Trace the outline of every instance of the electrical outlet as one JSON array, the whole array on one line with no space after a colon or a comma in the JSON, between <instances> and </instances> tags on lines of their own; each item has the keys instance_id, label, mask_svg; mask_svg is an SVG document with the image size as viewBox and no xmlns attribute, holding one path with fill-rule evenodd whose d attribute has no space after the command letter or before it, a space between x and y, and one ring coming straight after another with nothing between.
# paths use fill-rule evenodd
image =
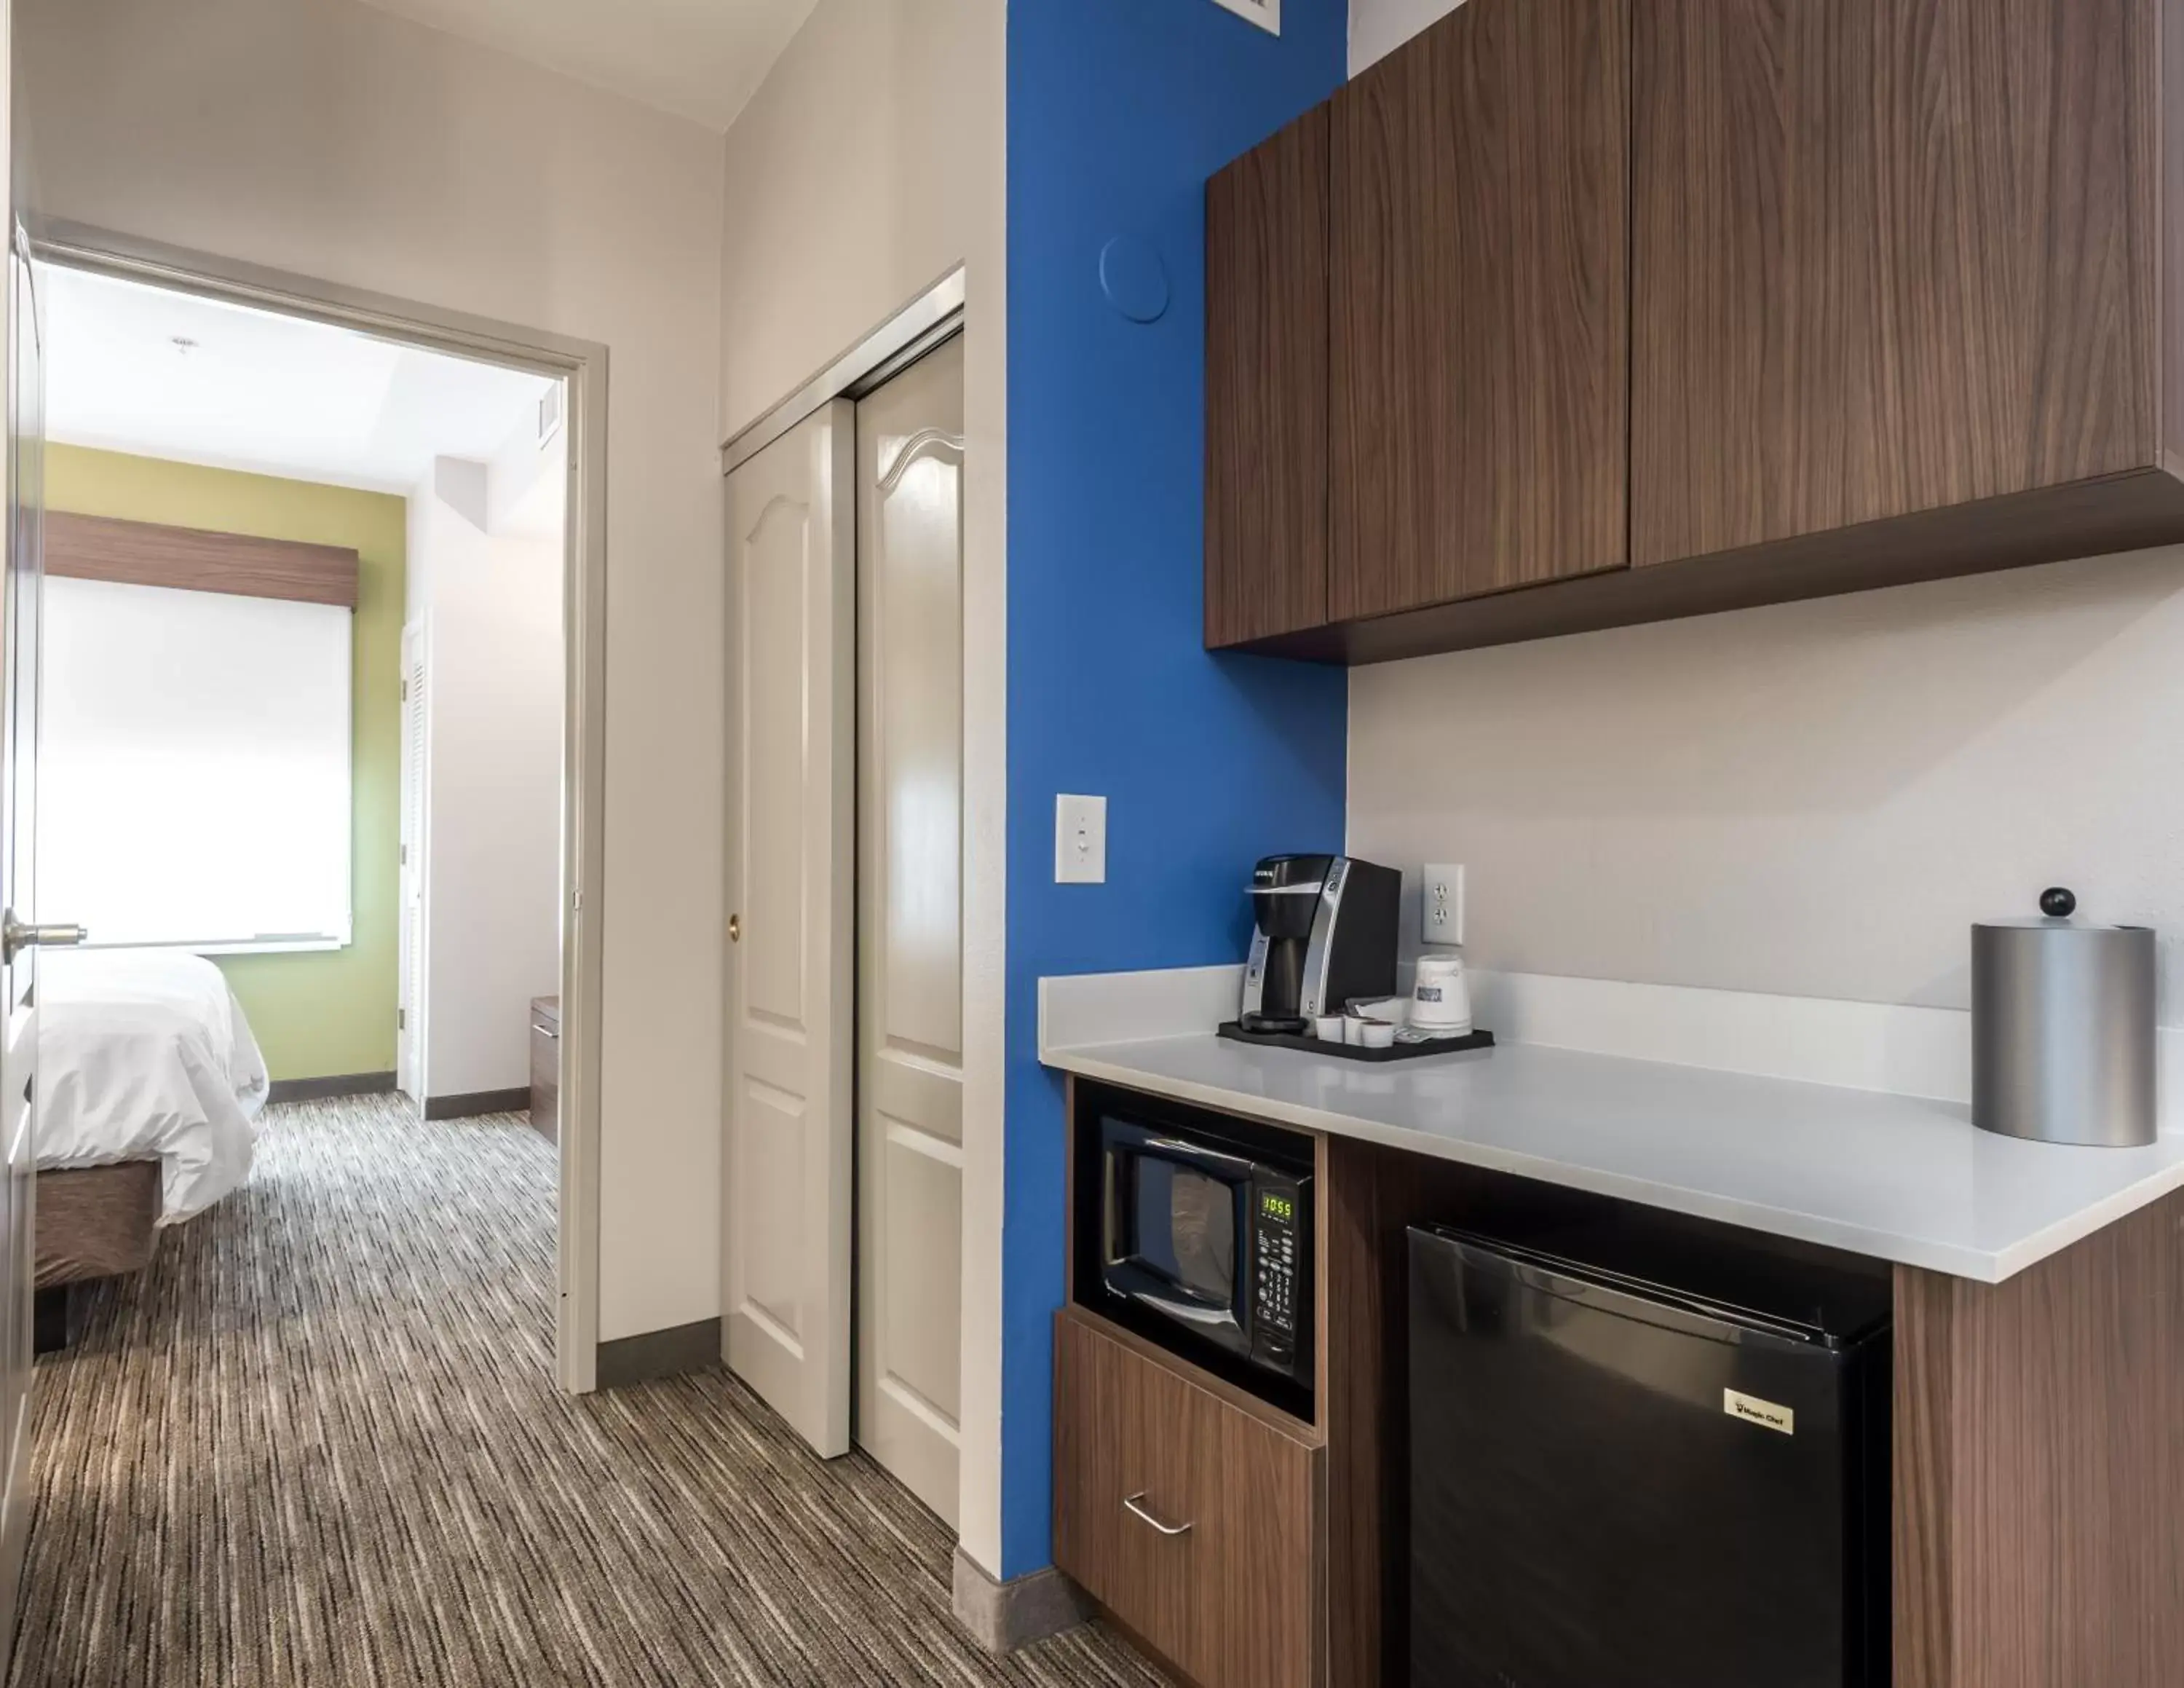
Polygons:
<instances>
[{"instance_id":1,"label":"electrical outlet","mask_svg":"<svg viewBox=\"0 0 2184 1688\"><path fill-rule=\"evenodd\" d=\"M1106 799L1102 796L1056 795L1055 882L1059 883L1105 883Z\"/></svg>"},{"instance_id":2,"label":"electrical outlet","mask_svg":"<svg viewBox=\"0 0 2184 1688\"><path fill-rule=\"evenodd\" d=\"M1464 939L1465 868L1460 864L1426 864L1423 870L1422 893L1422 941L1429 945L1461 945Z\"/></svg>"}]
</instances>

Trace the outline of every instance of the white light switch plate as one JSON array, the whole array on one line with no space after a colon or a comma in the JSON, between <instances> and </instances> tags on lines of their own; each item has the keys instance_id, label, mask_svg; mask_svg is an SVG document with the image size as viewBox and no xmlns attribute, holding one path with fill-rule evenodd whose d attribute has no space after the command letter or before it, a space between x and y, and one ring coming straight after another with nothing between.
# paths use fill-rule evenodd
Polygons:
<instances>
[{"instance_id":1,"label":"white light switch plate","mask_svg":"<svg viewBox=\"0 0 2184 1688\"><path fill-rule=\"evenodd\" d=\"M1464 910L1465 868L1460 864L1426 864L1422 871L1422 941L1428 944L1459 945L1464 942Z\"/></svg>"},{"instance_id":2,"label":"white light switch plate","mask_svg":"<svg viewBox=\"0 0 2184 1688\"><path fill-rule=\"evenodd\" d=\"M1105 882L1106 799L1102 796L1056 795L1055 881L1059 884L1097 884Z\"/></svg>"}]
</instances>

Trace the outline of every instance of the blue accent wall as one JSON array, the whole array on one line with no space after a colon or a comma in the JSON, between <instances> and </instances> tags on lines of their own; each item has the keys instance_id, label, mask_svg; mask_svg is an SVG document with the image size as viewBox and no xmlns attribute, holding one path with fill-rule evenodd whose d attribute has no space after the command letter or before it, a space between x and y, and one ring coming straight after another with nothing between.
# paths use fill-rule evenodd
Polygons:
<instances>
[{"instance_id":1,"label":"blue accent wall","mask_svg":"<svg viewBox=\"0 0 2184 1688\"><path fill-rule=\"evenodd\" d=\"M1241 961L1251 925L1243 888L1254 860L1278 850L1340 850L1344 836L1346 679L1342 671L1259 658L1210 656L1202 649L1203 184L1209 174L1337 88L1347 61L1345 0L1285 0L1279 38L1206 0L1013 0L1008 9L1008 740L1007 1049L1003 1317L1002 1575L1019 1576L1050 1562L1051 1318L1063 1288L1063 1129L1061 1082L1036 1060L1036 987L1040 975ZM1062 791L1107 796L1107 882L1096 886L1052 883L1054 797ZM1166 272L1166 309L1138 321L1159 301L1147 261Z\"/></svg>"}]
</instances>

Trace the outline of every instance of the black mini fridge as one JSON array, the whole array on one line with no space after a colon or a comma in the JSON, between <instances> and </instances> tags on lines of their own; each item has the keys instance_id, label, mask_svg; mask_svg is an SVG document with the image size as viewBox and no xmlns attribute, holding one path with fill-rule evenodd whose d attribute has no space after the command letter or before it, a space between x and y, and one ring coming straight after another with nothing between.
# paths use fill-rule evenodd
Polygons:
<instances>
[{"instance_id":1,"label":"black mini fridge","mask_svg":"<svg viewBox=\"0 0 2184 1688\"><path fill-rule=\"evenodd\" d=\"M1836 1272L1823 1262L1742 1253L1708 1238L1602 1234L1553 1251L1443 1227L1409 1232L1410 1648L1412 1688L1888 1688L1890 1305L1886 1274Z\"/></svg>"}]
</instances>

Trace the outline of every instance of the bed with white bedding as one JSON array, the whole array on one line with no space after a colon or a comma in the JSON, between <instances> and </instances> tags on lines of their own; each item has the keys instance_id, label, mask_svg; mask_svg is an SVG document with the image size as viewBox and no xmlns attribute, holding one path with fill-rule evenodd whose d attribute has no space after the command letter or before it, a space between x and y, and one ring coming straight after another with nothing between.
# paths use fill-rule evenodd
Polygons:
<instances>
[{"instance_id":1,"label":"bed with white bedding","mask_svg":"<svg viewBox=\"0 0 2184 1688\"><path fill-rule=\"evenodd\" d=\"M47 1254L47 1173L150 1162L158 1165L156 1223L164 1226L186 1221L241 1186L249 1177L258 1119L270 1088L267 1070L243 1012L218 969L203 958L174 950L46 951L39 959L39 1070L35 1158L40 1171L39 1253Z\"/></svg>"}]
</instances>

